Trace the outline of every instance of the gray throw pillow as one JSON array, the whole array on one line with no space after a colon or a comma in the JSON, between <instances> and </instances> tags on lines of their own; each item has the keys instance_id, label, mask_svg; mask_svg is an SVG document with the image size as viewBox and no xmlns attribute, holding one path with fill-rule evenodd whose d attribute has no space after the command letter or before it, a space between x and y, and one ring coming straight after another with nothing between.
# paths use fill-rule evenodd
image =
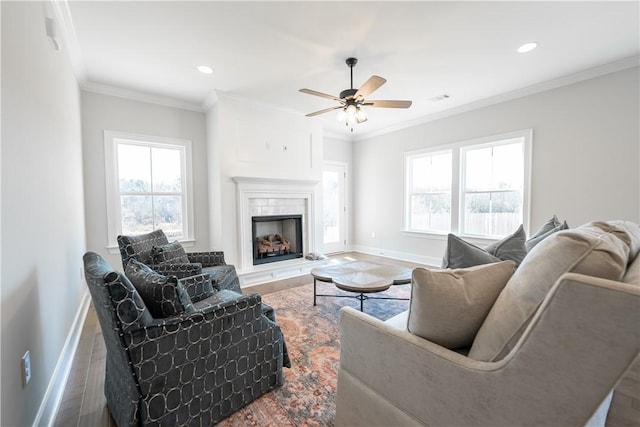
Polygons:
<instances>
[{"instance_id":1,"label":"gray throw pillow","mask_svg":"<svg viewBox=\"0 0 640 427\"><path fill-rule=\"evenodd\" d=\"M484 248L485 251L501 260L511 260L515 262L517 268L527 254L527 250L525 245L526 239L526 234L523 225L520 225L518 229L515 232L499 241L489 245Z\"/></svg>"},{"instance_id":2,"label":"gray throw pillow","mask_svg":"<svg viewBox=\"0 0 640 427\"><path fill-rule=\"evenodd\" d=\"M506 260L511 260L515 262L517 267L521 263L527 253L525 245L526 237L523 226L521 226L512 234L488 246L484 249L463 240L459 237L453 234L448 235L447 247L444 254L442 268L464 268Z\"/></svg>"},{"instance_id":3,"label":"gray throw pillow","mask_svg":"<svg viewBox=\"0 0 640 427\"><path fill-rule=\"evenodd\" d=\"M177 315L187 312L191 312L195 311L190 299L185 289L175 276L164 276L152 270L151 268L144 264L132 259L128 263L125 270L125 273L142 298L153 318L163 318Z\"/></svg>"},{"instance_id":4,"label":"gray throw pillow","mask_svg":"<svg viewBox=\"0 0 640 427\"><path fill-rule=\"evenodd\" d=\"M153 264L184 264L190 262L184 249L178 241L174 241L167 244L158 246L153 246L151 253Z\"/></svg>"},{"instance_id":5,"label":"gray throw pillow","mask_svg":"<svg viewBox=\"0 0 640 427\"><path fill-rule=\"evenodd\" d=\"M570 228L565 220L562 224L554 213L553 217L543 224L525 243L526 250L529 251L539 243L546 238L555 233L562 230Z\"/></svg>"},{"instance_id":6,"label":"gray throw pillow","mask_svg":"<svg viewBox=\"0 0 640 427\"><path fill-rule=\"evenodd\" d=\"M413 334L450 349L455 349L469 347L496 299L514 271L515 265L513 261L503 261L464 269L446 270L436 270L417 268L413 270L411 294L408 313L407 330Z\"/></svg>"}]
</instances>

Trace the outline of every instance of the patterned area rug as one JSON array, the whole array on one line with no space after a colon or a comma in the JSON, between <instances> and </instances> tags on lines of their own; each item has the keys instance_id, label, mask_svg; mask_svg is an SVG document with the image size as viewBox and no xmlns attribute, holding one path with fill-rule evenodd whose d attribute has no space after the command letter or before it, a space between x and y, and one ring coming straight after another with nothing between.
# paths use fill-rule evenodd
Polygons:
<instances>
[{"instance_id":1,"label":"patterned area rug","mask_svg":"<svg viewBox=\"0 0 640 427\"><path fill-rule=\"evenodd\" d=\"M339 309L344 306L349 306L359 309L360 302L353 298L317 297L317 306L313 307L313 284L265 295L262 299L276 310L276 318L284 333L292 363L292 369L284 369L284 386L266 394L218 424L225 427L234 426L332 426L335 418L335 402L339 356ZM408 308L408 301L384 300L369 299L364 301L364 312L381 319L385 320ZM384 292L370 295L372 296L409 298L410 285L397 285ZM340 291L331 283L318 282L318 294L356 295L352 293Z\"/></svg>"}]
</instances>

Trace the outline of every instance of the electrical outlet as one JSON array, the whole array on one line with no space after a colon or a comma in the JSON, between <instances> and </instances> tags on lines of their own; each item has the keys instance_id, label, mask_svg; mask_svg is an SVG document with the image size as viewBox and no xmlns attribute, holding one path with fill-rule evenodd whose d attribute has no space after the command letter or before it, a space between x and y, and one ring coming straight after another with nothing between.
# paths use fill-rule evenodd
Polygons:
<instances>
[{"instance_id":1,"label":"electrical outlet","mask_svg":"<svg viewBox=\"0 0 640 427\"><path fill-rule=\"evenodd\" d=\"M31 373L30 353L31 352L27 351L26 352L22 357L22 372L23 386L27 385L31 378L32 372Z\"/></svg>"},{"instance_id":2,"label":"electrical outlet","mask_svg":"<svg viewBox=\"0 0 640 427\"><path fill-rule=\"evenodd\" d=\"M374 239L376 238L376 234L375 232L371 232L371 238Z\"/></svg>"}]
</instances>

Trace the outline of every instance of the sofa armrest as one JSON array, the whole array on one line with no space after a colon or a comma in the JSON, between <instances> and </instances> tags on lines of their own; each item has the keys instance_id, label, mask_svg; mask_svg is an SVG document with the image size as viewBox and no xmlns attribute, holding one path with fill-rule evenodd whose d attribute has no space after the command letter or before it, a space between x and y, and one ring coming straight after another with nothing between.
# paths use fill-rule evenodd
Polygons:
<instances>
[{"instance_id":1,"label":"sofa armrest","mask_svg":"<svg viewBox=\"0 0 640 427\"><path fill-rule=\"evenodd\" d=\"M226 265L223 251L211 251L207 252L196 252L186 253L191 263L200 263L204 267L218 266L222 265Z\"/></svg>"},{"instance_id":2,"label":"sofa armrest","mask_svg":"<svg viewBox=\"0 0 640 427\"><path fill-rule=\"evenodd\" d=\"M150 266L153 270L161 274L166 275L173 275L180 279L183 278L195 275L198 275L202 273L202 264L198 263L179 263L175 264L154 264Z\"/></svg>"},{"instance_id":3,"label":"sofa armrest","mask_svg":"<svg viewBox=\"0 0 640 427\"><path fill-rule=\"evenodd\" d=\"M627 284L570 273L560 278L548 295L513 351L500 362L475 361L404 331L397 330L372 317L349 308L341 309L341 348L337 403L336 424L376 425L380 414L376 414L377 400L398 407L403 415L427 425L584 425L638 356L640 345L640 288ZM358 396L341 392L341 384L355 383L368 392Z\"/></svg>"}]
</instances>

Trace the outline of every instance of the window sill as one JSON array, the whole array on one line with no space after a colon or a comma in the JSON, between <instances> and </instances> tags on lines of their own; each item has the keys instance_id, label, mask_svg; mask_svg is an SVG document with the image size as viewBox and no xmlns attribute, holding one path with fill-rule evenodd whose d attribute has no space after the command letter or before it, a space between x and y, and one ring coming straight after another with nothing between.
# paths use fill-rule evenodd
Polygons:
<instances>
[{"instance_id":1,"label":"window sill","mask_svg":"<svg viewBox=\"0 0 640 427\"><path fill-rule=\"evenodd\" d=\"M425 232L410 230L400 230L404 235L410 237L434 240L441 241L446 241L449 233ZM466 235L454 233L453 234L467 242L477 245L481 247L499 241L503 237L489 237L473 235Z\"/></svg>"}]
</instances>

